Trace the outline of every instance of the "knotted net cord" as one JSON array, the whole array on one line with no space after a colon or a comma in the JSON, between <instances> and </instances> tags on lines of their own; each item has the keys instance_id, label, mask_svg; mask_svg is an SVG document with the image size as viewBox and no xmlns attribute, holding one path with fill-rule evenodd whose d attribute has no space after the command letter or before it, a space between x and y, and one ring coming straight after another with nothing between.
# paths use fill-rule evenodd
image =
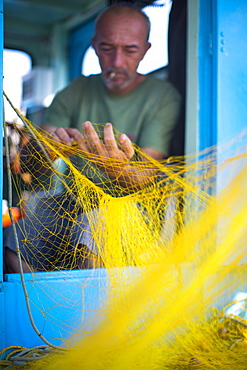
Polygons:
<instances>
[{"instance_id":1,"label":"knotted net cord","mask_svg":"<svg viewBox=\"0 0 247 370\"><path fill-rule=\"evenodd\" d=\"M46 268L48 272L81 268L87 256L77 245L71 242L71 233L75 233L78 241L86 230L84 219L75 217L82 212L87 216L92 242L88 252L100 259L110 278L111 292L104 306L105 317L86 335L77 333L75 338L71 329L71 339L68 343L69 350L63 355L50 356L32 365L33 369L66 369L70 368L107 369L219 369L246 369L246 318L245 300L242 301L241 315L226 315L227 306L234 305L233 298L236 291L245 289L246 255L246 133L217 148L209 148L201 153L183 158L170 158L162 163L152 160L136 147L136 156L130 163L145 180L136 190L130 183L123 186L117 181L111 183L103 171L98 172L97 163L102 167L102 161L96 155L89 157L77 147L59 146L42 132L31 125L37 139L46 148L53 151L62 161L63 166L50 166L34 145L27 155L26 167L23 161L23 172L30 171L29 157L35 156L48 171L38 176L38 165L35 173L31 173L32 180L27 185L16 181L15 186L22 191L28 192L30 208L26 208L26 215L35 227L40 222L37 235L26 229L23 247L32 254L25 254L25 259L33 271ZM44 255L43 265L37 267L33 250L40 239L44 241L47 234L42 234L40 226L47 230L52 216L54 227L48 232L59 240L49 242L49 248L37 252ZM74 154L84 166L82 173L68 155ZM66 202L61 202L56 189L72 196ZM41 201L41 215L35 216L33 202ZM119 169L121 163L106 160L104 165ZM102 132L102 125L97 124L98 133ZM97 178L96 183L92 182L93 177ZM54 254L49 253L54 247ZM24 127L29 135L30 130Z\"/></svg>"}]
</instances>

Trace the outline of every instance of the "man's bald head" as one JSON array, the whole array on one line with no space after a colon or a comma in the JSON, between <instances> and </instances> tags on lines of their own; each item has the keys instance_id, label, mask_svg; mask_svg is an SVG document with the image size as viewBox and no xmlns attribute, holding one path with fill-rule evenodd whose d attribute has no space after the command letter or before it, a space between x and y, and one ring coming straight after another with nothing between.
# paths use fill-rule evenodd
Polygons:
<instances>
[{"instance_id":1,"label":"man's bald head","mask_svg":"<svg viewBox=\"0 0 247 370\"><path fill-rule=\"evenodd\" d=\"M95 27L95 37L99 31L101 24L105 21L106 21L112 16L126 15L128 17L132 17L142 19L145 25L146 31L146 41L148 41L150 33L150 21L147 15L141 10L137 7L133 5L125 5L117 4L109 7L100 13L96 20Z\"/></svg>"}]
</instances>

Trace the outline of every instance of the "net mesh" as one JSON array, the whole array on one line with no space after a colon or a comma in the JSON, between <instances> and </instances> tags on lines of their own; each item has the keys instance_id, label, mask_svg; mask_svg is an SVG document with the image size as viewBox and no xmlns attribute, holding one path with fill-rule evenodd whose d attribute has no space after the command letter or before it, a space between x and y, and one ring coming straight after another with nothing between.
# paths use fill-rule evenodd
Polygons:
<instances>
[{"instance_id":1,"label":"net mesh","mask_svg":"<svg viewBox=\"0 0 247 370\"><path fill-rule=\"evenodd\" d=\"M116 161L83 152L77 145L69 146L59 144L28 121L20 133L26 138L21 157L17 155L11 166L19 175L12 177L20 199L19 205L25 217L16 225L20 241L20 252L33 273L34 290L42 272L69 274L69 270L90 268L91 277L97 273L102 276L102 286L93 286L102 307L90 318L90 311L84 324L69 324L60 338L68 349L63 355L55 353L29 366L33 369L187 369L247 369L247 322L246 299L232 301L238 291L246 291L246 226L247 222L246 157L246 132L218 148L210 148L196 155L169 159L162 162L155 161L135 146L135 156L128 162ZM83 313L77 301L76 290L82 283L74 278L70 297L71 316ZM51 314L42 301L38 308L49 322L56 321L56 309L64 305L63 292L59 292L61 301L55 303ZM131 167L132 175L125 183L118 181L126 165ZM115 180L111 182L104 169L116 171ZM103 125L96 124L96 129L101 137ZM237 313L233 310L237 303L241 308ZM107 290L103 282L103 277L107 276ZM92 279L88 279L88 288L92 288Z\"/></svg>"}]
</instances>

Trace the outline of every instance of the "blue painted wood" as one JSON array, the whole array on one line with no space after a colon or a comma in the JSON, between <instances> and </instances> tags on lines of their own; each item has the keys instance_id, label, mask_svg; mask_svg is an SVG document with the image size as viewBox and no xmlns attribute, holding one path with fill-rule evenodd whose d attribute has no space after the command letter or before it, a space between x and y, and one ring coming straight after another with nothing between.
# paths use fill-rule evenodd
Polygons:
<instances>
[{"instance_id":1,"label":"blue painted wood","mask_svg":"<svg viewBox=\"0 0 247 370\"><path fill-rule=\"evenodd\" d=\"M217 88L218 92L217 98L218 110L217 118L218 128L218 142L224 142L229 140L247 129L247 44L246 40L247 30L247 4L246 0L217 0L217 7L218 21L217 50L218 72Z\"/></svg>"},{"instance_id":2,"label":"blue painted wood","mask_svg":"<svg viewBox=\"0 0 247 370\"><path fill-rule=\"evenodd\" d=\"M76 28L70 33L69 40L69 46L70 44L69 53L69 76L70 80L71 80L77 77L81 74L83 56L90 45L90 41L94 31L94 19Z\"/></svg>"},{"instance_id":3,"label":"blue painted wood","mask_svg":"<svg viewBox=\"0 0 247 370\"><path fill-rule=\"evenodd\" d=\"M119 276L119 285L122 290L130 285L126 281L132 281L137 278L140 270L134 267L125 267L119 272L119 268L114 268L110 270L103 269L34 273L25 273L24 276L33 319L38 331L53 345L63 346L66 339L70 338L74 334L77 341L81 338L90 334L93 328L103 319L107 309L106 303L108 298L112 297L111 279L114 275L114 282ZM29 348L40 345L45 344L39 337L31 325L26 305L21 279L19 274L7 274L6 280L3 284L3 291L0 295L0 301L2 313L2 318L0 318L0 350L8 346L20 345Z\"/></svg>"},{"instance_id":4,"label":"blue painted wood","mask_svg":"<svg viewBox=\"0 0 247 370\"><path fill-rule=\"evenodd\" d=\"M247 70L246 65L247 45L246 41L247 25L247 4L246 0L200 0L199 5L199 27L198 46L199 68L198 74L199 82L199 151L216 144L227 142L247 128Z\"/></svg>"},{"instance_id":5,"label":"blue painted wood","mask_svg":"<svg viewBox=\"0 0 247 370\"><path fill-rule=\"evenodd\" d=\"M2 78L3 74L3 56L2 58L3 52L3 0L0 0L0 77L1 75L0 84L0 97L1 95L0 104L0 122L3 122L3 82ZM0 151L1 155L0 156L0 213L2 216L2 205L3 183L3 154L2 156L3 151L2 146L3 142L2 138L3 136L2 129L2 125L1 123L0 144ZM3 261L2 244L0 247L0 284L2 283L3 279ZM2 240L2 226L0 229L0 240Z\"/></svg>"},{"instance_id":6,"label":"blue painted wood","mask_svg":"<svg viewBox=\"0 0 247 370\"><path fill-rule=\"evenodd\" d=\"M53 345L63 345L63 342L74 334L87 335L95 324L96 325L103 316L103 309L105 302L109 280L106 269L99 269L97 270L84 270L59 272L29 273L24 274L32 314L35 324L42 335ZM19 274L8 274L3 285L4 300L1 300L4 320L0 320L0 350L6 346L19 345L30 348L44 343L35 332L30 322L27 309L23 290Z\"/></svg>"},{"instance_id":7,"label":"blue painted wood","mask_svg":"<svg viewBox=\"0 0 247 370\"><path fill-rule=\"evenodd\" d=\"M217 24L215 12L215 0L201 0L199 3L199 23L198 46L199 70L198 68L199 90L199 126L198 151L199 151L217 144L217 133L216 108L215 102L217 99L217 92L216 88L217 84L217 56L215 48L215 43L217 31Z\"/></svg>"},{"instance_id":8,"label":"blue painted wood","mask_svg":"<svg viewBox=\"0 0 247 370\"><path fill-rule=\"evenodd\" d=\"M5 331L6 333L5 326L5 310L4 308L5 296L3 291L0 291L0 350L6 347L5 344Z\"/></svg>"},{"instance_id":9,"label":"blue painted wood","mask_svg":"<svg viewBox=\"0 0 247 370\"><path fill-rule=\"evenodd\" d=\"M75 334L75 342L90 334L91 330L99 323L107 312L108 307L105 303L107 299L112 297L113 292L110 287L111 278L113 274L115 283L118 276L118 289L122 291L127 288L135 281L139 281L139 275L141 270L137 267L127 267L120 270L116 268L109 271L103 269L45 273L25 274L25 278L34 322L43 336L54 345L66 346L65 340ZM6 281L3 285L4 300L0 300L4 320L0 318L0 349L10 346L20 345L29 348L39 345L44 344L32 328L28 316L19 274L9 274ZM223 308L231 302L238 291L247 292L246 282L242 279L243 273L246 269L246 265L242 265L229 272L228 266L222 268L215 272L215 278L218 282L220 276L229 281L228 288L221 296L216 295L214 300L209 299L208 294L212 294L211 283L214 278L210 277L208 290L206 281L204 287L204 299L208 307ZM185 263L180 266L181 282L185 292L192 279L195 278L197 272L194 263ZM171 295L170 286L164 286L164 301L166 294ZM158 268L154 264L148 268Z\"/></svg>"}]
</instances>

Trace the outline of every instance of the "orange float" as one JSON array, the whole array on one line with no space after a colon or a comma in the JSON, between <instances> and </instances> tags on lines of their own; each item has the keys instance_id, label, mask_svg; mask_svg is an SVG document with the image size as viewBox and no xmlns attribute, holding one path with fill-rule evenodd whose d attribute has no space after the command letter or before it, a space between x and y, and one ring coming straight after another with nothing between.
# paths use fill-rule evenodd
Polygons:
<instances>
[{"instance_id":1,"label":"orange float","mask_svg":"<svg viewBox=\"0 0 247 370\"><path fill-rule=\"evenodd\" d=\"M11 225L12 223L9 213L8 209L2 216L2 227L5 228ZM12 207L11 209L13 217L14 222L16 222L18 220L23 217L21 210L17 207Z\"/></svg>"}]
</instances>

